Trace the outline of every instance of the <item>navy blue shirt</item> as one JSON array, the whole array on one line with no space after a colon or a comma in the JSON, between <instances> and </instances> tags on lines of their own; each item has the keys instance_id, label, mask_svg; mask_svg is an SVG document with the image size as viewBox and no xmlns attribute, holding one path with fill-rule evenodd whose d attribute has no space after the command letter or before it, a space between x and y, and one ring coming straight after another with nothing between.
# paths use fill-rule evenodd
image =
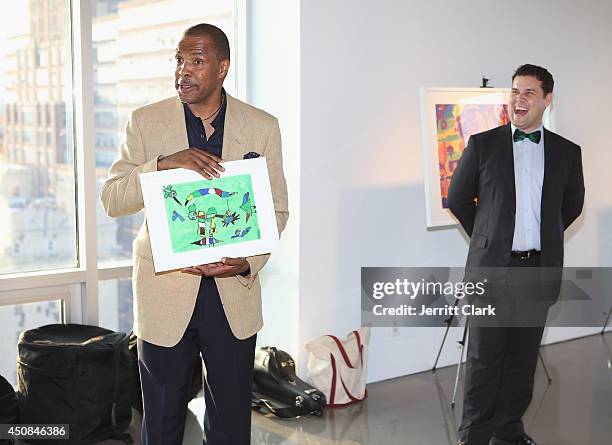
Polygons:
<instances>
[{"instance_id":1,"label":"navy blue shirt","mask_svg":"<svg viewBox=\"0 0 612 445\"><path fill-rule=\"evenodd\" d=\"M217 115L210 124L215 130L208 140L207 139L202 119L198 117L192 112L187 104L183 103L188 141L189 147L201 149L220 158L222 157L222 152L224 129L224 123L227 103L225 90L222 93L222 105Z\"/></svg>"},{"instance_id":2,"label":"navy blue shirt","mask_svg":"<svg viewBox=\"0 0 612 445\"><path fill-rule=\"evenodd\" d=\"M218 114L213 120L211 124L215 130L211 136L207 139L202 119L198 117L192 112L187 104L183 103L189 148L194 148L201 149L220 158L222 157L222 153L224 129L224 124L227 102L225 90L222 90L222 104ZM213 278L209 277L203 277L200 290L202 291L207 287L216 286ZM240 275L247 277L250 273L250 268Z\"/></svg>"}]
</instances>

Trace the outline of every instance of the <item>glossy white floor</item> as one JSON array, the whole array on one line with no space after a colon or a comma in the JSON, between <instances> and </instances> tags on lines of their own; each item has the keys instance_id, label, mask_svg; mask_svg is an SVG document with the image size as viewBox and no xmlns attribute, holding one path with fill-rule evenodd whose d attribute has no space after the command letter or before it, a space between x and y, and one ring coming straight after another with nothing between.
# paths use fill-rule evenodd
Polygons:
<instances>
[{"instance_id":1,"label":"glossy white floor","mask_svg":"<svg viewBox=\"0 0 612 445\"><path fill-rule=\"evenodd\" d=\"M457 401L457 407L453 412L450 408L455 368L440 369L435 375L429 372L368 385L369 397L363 404L344 409L328 410L322 418L310 417L286 421L253 413L252 445L290 445L294 444L323 445L455 445L457 441L456 430L461 414L461 395ZM538 366L533 400L525 419L526 429L540 445L612 445L612 332L604 336L598 335L544 347L542 351L553 381L549 386L542 367ZM202 444L203 402L201 398L191 402L185 433L184 444ZM129 430L138 445L140 417L135 416ZM115 445L121 442L105 441L105 445Z\"/></svg>"}]
</instances>

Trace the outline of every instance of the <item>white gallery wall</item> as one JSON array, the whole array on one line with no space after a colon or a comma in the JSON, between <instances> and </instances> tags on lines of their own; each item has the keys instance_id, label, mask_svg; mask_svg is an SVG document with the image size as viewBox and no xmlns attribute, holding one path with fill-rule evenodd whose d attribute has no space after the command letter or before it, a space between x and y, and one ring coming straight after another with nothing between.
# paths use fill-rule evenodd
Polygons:
<instances>
[{"instance_id":1,"label":"white gallery wall","mask_svg":"<svg viewBox=\"0 0 612 445\"><path fill-rule=\"evenodd\" d=\"M292 157L290 186L293 210L284 247L276 256L274 269L264 272L266 325L260 337L287 348L297 359L303 376L306 363L305 342L325 333L343 335L360 325L360 267L365 266L463 266L469 243L457 228L426 229L418 92L420 87L478 87L483 74L497 87L510 87L512 71L520 64L533 63L548 67L555 77L555 131L582 145L587 196L584 213L567 234L566 266L612 266L612 194L609 186L612 157L607 135L608 107L612 100L611 77L612 3L607 0L553 0L504 2L479 0L423 2L419 1L309 0L299 1L298 26L294 1L252 0L253 26L275 35L252 43L250 56L264 57L265 63L257 62L251 92L255 105L269 105L283 113L287 96L292 105L285 116L300 119L295 128L290 123L289 138L296 143L288 146L284 128L285 154ZM442 336L442 328L401 329L395 336L390 327L372 330L369 381L391 378L431 368ZM459 351L451 344L461 335L459 330L452 332L440 364L456 363ZM594 331L559 329L547 334L549 342ZM271 279L283 281L288 294L280 296ZM291 30L279 24L290 18ZM272 275L293 273L287 280ZM295 97L294 83L299 82L299 94Z\"/></svg>"},{"instance_id":2,"label":"white gallery wall","mask_svg":"<svg viewBox=\"0 0 612 445\"><path fill-rule=\"evenodd\" d=\"M298 285L300 208L299 199L300 186L299 155L299 62L299 1L255 0L247 2L247 82L247 100L250 104L263 109L277 117L279 121L283 146L283 165L289 193L289 221L281 237L281 248L273 254L261 274L264 317L265 328L258 334L258 346L276 346L291 353L295 358L299 349L298 322L299 289Z\"/></svg>"}]
</instances>

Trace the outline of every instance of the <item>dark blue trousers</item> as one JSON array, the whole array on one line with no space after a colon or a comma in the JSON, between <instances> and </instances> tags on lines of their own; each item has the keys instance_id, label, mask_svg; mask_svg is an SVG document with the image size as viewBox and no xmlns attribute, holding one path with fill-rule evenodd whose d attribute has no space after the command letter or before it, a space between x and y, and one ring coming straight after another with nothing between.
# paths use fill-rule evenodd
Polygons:
<instances>
[{"instance_id":1,"label":"dark blue trousers","mask_svg":"<svg viewBox=\"0 0 612 445\"><path fill-rule=\"evenodd\" d=\"M459 430L460 438L469 445L487 445L492 436L513 443L525 434L522 418L532 399L536 367L548 309L548 303L539 301L538 280L540 268L540 256L525 260L512 258L507 280L508 296L512 298L504 307L499 301L497 308L505 311L513 316L512 321L520 323L525 322L525 326L511 326L491 327L470 325L464 390L463 417Z\"/></svg>"},{"instance_id":2,"label":"dark blue trousers","mask_svg":"<svg viewBox=\"0 0 612 445\"><path fill-rule=\"evenodd\" d=\"M144 407L141 441L142 445L182 445L188 401L188 390L193 368L202 356L206 370L206 379L204 383L204 392L206 408L204 422L204 445L246 445L250 443L251 412L251 393L256 335L244 340L238 340L231 331L222 306L217 288L212 278L203 278L201 283L192 317L184 335L176 346L168 348L155 345L139 339L138 344L139 365Z\"/></svg>"}]
</instances>

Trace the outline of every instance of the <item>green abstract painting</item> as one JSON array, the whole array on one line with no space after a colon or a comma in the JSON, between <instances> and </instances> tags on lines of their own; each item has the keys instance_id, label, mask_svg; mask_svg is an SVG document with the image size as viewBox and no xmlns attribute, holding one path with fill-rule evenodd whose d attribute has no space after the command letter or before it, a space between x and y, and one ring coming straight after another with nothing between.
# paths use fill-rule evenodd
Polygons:
<instances>
[{"instance_id":1,"label":"green abstract painting","mask_svg":"<svg viewBox=\"0 0 612 445\"><path fill-rule=\"evenodd\" d=\"M260 232L250 174L222 178L167 185L163 187L163 193L172 249L176 253L208 248L260 239Z\"/></svg>"}]
</instances>

